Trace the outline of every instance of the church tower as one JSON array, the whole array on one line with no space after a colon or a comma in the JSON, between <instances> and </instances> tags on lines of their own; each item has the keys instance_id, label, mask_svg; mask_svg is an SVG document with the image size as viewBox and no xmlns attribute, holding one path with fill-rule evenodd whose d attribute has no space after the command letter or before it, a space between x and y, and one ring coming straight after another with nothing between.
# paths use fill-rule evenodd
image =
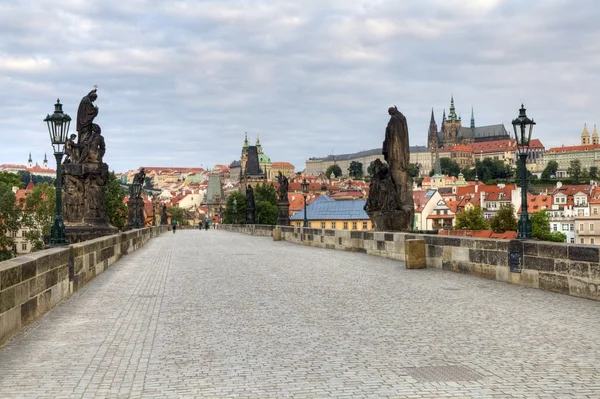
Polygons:
<instances>
[{"instance_id":1,"label":"church tower","mask_svg":"<svg viewBox=\"0 0 600 399\"><path fill-rule=\"evenodd\" d=\"M43 167L44 169L48 169L48 162L46 152L44 156Z\"/></svg>"},{"instance_id":2,"label":"church tower","mask_svg":"<svg viewBox=\"0 0 600 399\"><path fill-rule=\"evenodd\" d=\"M438 133L438 129L437 125L435 121L433 108L432 108L429 128L428 135L428 147L431 151L432 150L439 147Z\"/></svg>"},{"instance_id":3,"label":"church tower","mask_svg":"<svg viewBox=\"0 0 600 399\"><path fill-rule=\"evenodd\" d=\"M595 124L594 127L592 138L592 144L596 145L600 144L598 132Z\"/></svg>"},{"instance_id":4,"label":"church tower","mask_svg":"<svg viewBox=\"0 0 600 399\"><path fill-rule=\"evenodd\" d=\"M26 167L31 168L33 167L33 163L31 153L29 153L28 164L29 165Z\"/></svg>"},{"instance_id":5,"label":"church tower","mask_svg":"<svg viewBox=\"0 0 600 399\"><path fill-rule=\"evenodd\" d=\"M461 126L461 118L457 116L455 108L453 96L451 96L450 110L447 119L443 122L444 138L444 147L451 147L457 144L457 138L458 132Z\"/></svg>"},{"instance_id":6,"label":"church tower","mask_svg":"<svg viewBox=\"0 0 600 399\"><path fill-rule=\"evenodd\" d=\"M582 133L581 136L581 145L587 145L591 144L590 137L586 124L584 124L584 128Z\"/></svg>"},{"instance_id":7,"label":"church tower","mask_svg":"<svg viewBox=\"0 0 600 399\"><path fill-rule=\"evenodd\" d=\"M248 151L249 145L247 135L247 133L245 133L245 137L243 146L242 148L241 159L240 164L241 162L241 171L242 175L244 173L248 157Z\"/></svg>"}]
</instances>

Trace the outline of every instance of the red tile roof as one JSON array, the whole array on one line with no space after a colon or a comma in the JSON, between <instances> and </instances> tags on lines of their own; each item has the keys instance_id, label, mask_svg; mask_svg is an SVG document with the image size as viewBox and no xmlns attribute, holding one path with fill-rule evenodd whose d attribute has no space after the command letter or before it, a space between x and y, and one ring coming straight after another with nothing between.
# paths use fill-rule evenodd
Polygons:
<instances>
[{"instance_id":1,"label":"red tile roof","mask_svg":"<svg viewBox=\"0 0 600 399\"><path fill-rule=\"evenodd\" d=\"M566 146L556 147L548 149L546 152L551 153L561 153L565 152L582 151L589 151L597 149L600 149L600 144L587 144L589 145L584 145Z\"/></svg>"}]
</instances>

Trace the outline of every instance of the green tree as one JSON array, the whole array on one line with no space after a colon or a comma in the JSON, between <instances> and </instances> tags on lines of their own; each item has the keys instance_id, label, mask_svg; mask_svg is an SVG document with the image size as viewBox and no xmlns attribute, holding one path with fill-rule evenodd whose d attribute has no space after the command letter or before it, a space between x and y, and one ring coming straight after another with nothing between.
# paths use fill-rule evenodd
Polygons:
<instances>
[{"instance_id":1,"label":"green tree","mask_svg":"<svg viewBox=\"0 0 600 399\"><path fill-rule=\"evenodd\" d=\"M511 203L506 205L502 205L496 214L492 219L490 224L491 228L494 232L502 233L506 231L517 231L517 220L515 216L515 211L514 207Z\"/></svg>"},{"instance_id":2,"label":"green tree","mask_svg":"<svg viewBox=\"0 0 600 399\"><path fill-rule=\"evenodd\" d=\"M351 162L348 169L349 175L351 177L355 179L362 179L363 175L363 165L361 162L357 161L351 161Z\"/></svg>"},{"instance_id":3,"label":"green tree","mask_svg":"<svg viewBox=\"0 0 600 399\"><path fill-rule=\"evenodd\" d=\"M118 228L123 228L127 223L128 211L127 206L123 201L127 194L127 192L121 187L120 182L115 176L114 172L110 172L107 183L105 195L106 201L106 212L111 224Z\"/></svg>"},{"instance_id":4,"label":"green tree","mask_svg":"<svg viewBox=\"0 0 600 399\"><path fill-rule=\"evenodd\" d=\"M56 194L55 187L50 185L46 181L35 185L31 194L26 197L25 205L22 218L23 226L28 228L22 234L30 243L32 247L32 251L37 251L45 249L44 237L49 236L52 224L53 225L56 212Z\"/></svg>"},{"instance_id":5,"label":"green tree","mask_svg":"<svg viewBox=\"0 0 600 399\"><path fill-rule=\"evenodd\" d=\"M598 167L594 166L591 166L589 169L589 175L590 179L597 179L598 177Z\"/></svg>"},{"instance_id":6,"label":"green tree","mask_svg":"<svg viewBox=\"0 0 600 399\"><path fill-rule=\"evenodd\" d=\"M24 186L23 182L20 175L14 173L3 171L1 172L0 173L0 184L6 185L9 189L15 186L19 188L23 188Z\"/></svg>"},{"instance_id":7,"label":"green tree","mask_svg":"<svg viewBox=\"0 0 600 399\"><path fill-rule=\"evenodd\" d=\"M541 175L542 179L549 179L556 176L556 175L558 168L558 164L556 161L552 160L547 163L547 165Z\"/></svg>"},{"instance_id":8,"label":"green tree","mask_svg":"<svg viewBox=\"0 0 600 399\"><path fill-rule=\"evenodd\" d=\"M13 257L12 248L13 250L14 241L11 233L15 233L20 229L21 211L18 205L17 207L15 194L12 190L12 184L8 185L4 183L0 183L0 261L6 260Z\"/></svg>"},{"instance_id":9,"label":"green tree","mask_svg":"<svg viewBox=\"0 0 600 399\"><path fill-rule=\"evenodd\" d=\"M186 218L185 211L183 208L175 207L168 207L167 209L168 211L171 215L171 221L175 220L179 226L186 224Z\"/></svg>"},{"instance_id":10,"label":"green tree","mask_svg":"<svg viewBox=\"0 0 600 399\"><path fill-rule=\"evenodd\" d=\"M410 163L408 166L407 170L411 178L415 179L419 174L420 169L419 168L416 164Z\"/></svg>"},{"instance_id":11,"label":"green tree","mask_svg":"<svg viewBox=\"0 0 600 399\"><path fill-rule=\"evenodd\" d=\"M487 230L490 228L489 223L485 220L482 209L476 206L471 209L463 212L456 215L455 229L480 230Z\"/></svg>"},{"instance_id":12,"label":"green tree","mask_svg":"<svg viewBox=\"0 0 600 399\"><path fill-rule=\"evenodd\" d=\"M223 223L228 224L235 224L233 223L242 224L245 222L246 212L246 196L238 191L235 191L228 195L227 202L224 217Z\"/></svg>"},{"instance_id":13,"label":"green tree","mask_svg":"<svg viewBox=\"0 0 600 399\"><path fill-rule=\"evenodd\" d=\"M578 160L573 160L570 162L570 166L567 171L568 175L571 177L574 182L574 183L578 183L580 178L582 177L582 169L580 160L576 159Z\"/></svg>"},{"instance_id":14,"label":"green tree","mask_svg":"<svg viewBox=\"0 0 600 399\"><path fill-rule=\"evenodd\" d=\"M550 227L549 216L548 212L544 208L544 210L534 213L530 215L530 219L532 224L532 237L540 239L545 241L560 242L566 242L566 234L556 231L551 231Z\"/></svg>"},{"instance_id":15,"label":"green tree","mask_svg":"<svg viewBox=\"0 0 600 399\"><path fill-rule=\"evenodd\" d=\"M460 172L460 168L458 164L458 163L451 159L446 157L440 159L441 173L444 175L453 176L457 177ZM433 176L435 174L435 170L431 170L430 172L430 176Z\"/></svg>"},{"instance_id":16,"label":"green tree","mask_svg":"<svg viewBox=\"0 0 600 399\"><path fill-rule=\"evenodd\" d=\"M336 178L341 176L342 174L342 170L339 165L335 164L330 166L326 169L325 175L328 177L333 173Z\"/></svg>"},{"instance_id":17,"label":"green tree","mask_svg":"<svg viewBox=\"0 0 600 399\"><path fill-rule=\"evenodd\" d=\"M29 172L25 171L18 171L18 173L21 177L21 180L25 187L31 180L36 186L38 183L42 183L44 182L50 184L48 185L53 185L55 180L55 178L46 176L34 175Z\"/></svg>"},{"instance_id":18,"label":"green tree","mask_svg":"<svg viewBox=\"0 0 600 399\"><path fill-rule=\"evenodd\" d=\"M277 193L273 184L262 184L257 186L254 192L257 205L257 222L261 224L274 225L277 223Z\"/></svg>"}]
</instances>

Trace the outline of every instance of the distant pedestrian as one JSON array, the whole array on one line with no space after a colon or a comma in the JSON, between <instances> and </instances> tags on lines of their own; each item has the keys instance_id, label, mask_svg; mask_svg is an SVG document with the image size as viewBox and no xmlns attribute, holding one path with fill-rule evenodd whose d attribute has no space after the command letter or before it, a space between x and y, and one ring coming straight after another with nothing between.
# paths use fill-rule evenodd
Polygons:
<instances>
[{"instance_id":1,"label":"distant pedestrian","mask_svg":"<svg viewBox=\"0 0 600 399\"><path fill-rule=\"evenodd\" d=\"M200 221L199 224L199 230L202 230L203 225L202 227L202 221Z\"/></svg>"},{"instance_id":2,"label":"distant pedestrian","mask_svg":"<svg viewBox=\"0 0 600 399\"><path fill-rule=\"evenodd\" d=\"M205 230L208 230L210 226L210 222L207 220L205 223Z\"/></svg>"},{"instance_id":3,"label":"distant pedestrian","mask_svg":"<svg viewBox=\"0 0 600 399\"><path fill-rule=\"evenodd\" d=\"M171 222L172 226L173 234L175 234L176 230L177 224L176 220L172 220L172 224Z\"/></svg>"}]
</instances>

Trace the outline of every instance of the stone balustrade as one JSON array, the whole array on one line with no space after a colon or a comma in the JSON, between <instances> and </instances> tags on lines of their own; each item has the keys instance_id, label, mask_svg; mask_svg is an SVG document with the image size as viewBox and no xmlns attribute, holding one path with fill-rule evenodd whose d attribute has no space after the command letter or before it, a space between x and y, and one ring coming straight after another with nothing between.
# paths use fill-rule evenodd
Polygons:
<instances>
[{"instance_id":1,"label":"stone balustrade","mask_svg":"<svg viewBox=\"0 0 600 399\"><path fill-rule=\"evenodd\" d=\"M592 245L583 245L545 242L536 240L496 240L421 234L321 229L282 226L228 225L219 225L219 229L263 236L273 235L274 239L293 242L298 244L324 248L366 253L398 260L411 265L420 263L419 259L406 259L412 255L406 246L418 245L412 240L425 241L425 266L472 275L504 282L596 300L600 300L600 248Z\"/></svg>"},{"instance_id":2,"label":"stone balustrade","mask_svg":"<svg viewBox=\"0 0 600 399\"><path fill-rule=\"evenodd\" d=\"M103 237L67 246L48 249L0 262L0 345L19 330L77 291L84 285L117 261L123 256L140 248L151 238L167 231L167 226L155 226Z\"/></svg>"}]
</instances>

